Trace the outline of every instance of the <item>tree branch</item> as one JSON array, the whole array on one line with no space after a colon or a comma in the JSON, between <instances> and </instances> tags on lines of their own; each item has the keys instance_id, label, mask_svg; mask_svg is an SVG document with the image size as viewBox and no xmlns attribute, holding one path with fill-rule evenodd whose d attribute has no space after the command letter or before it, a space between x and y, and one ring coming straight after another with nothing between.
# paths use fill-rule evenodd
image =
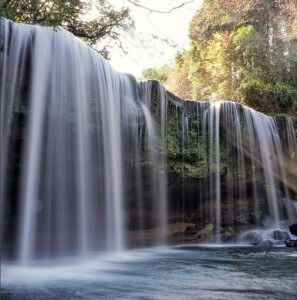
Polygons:
<instances>
[{"instance_id":1,"label":"tree branch","mask_svg":"<svg viewBox=\"0 0 297 300\"><path fill-rule=\"evenodd\" d=\"M191 0L185 1L182 3L167 10L160 10L151 8L142 4L137 0L128 0L126 1L133 5L146 10L150 11L151 13L168 14L172 13L172 12L185 6L189 4L194 2L196 0Z\"/></svg>"}]
</instances>

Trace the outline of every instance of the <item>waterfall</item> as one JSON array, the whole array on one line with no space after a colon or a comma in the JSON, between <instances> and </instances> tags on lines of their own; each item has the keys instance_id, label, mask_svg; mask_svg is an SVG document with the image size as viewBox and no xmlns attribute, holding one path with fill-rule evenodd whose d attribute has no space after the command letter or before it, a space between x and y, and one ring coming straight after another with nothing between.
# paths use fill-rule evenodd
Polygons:
<instances>
[{"instance_id":1,"label":"waterfall","mask_svg":"<svg viewBox=\"0 0 297 300\"><path fill-rule=\"evenodd\" d=\"M220 241L221 216L221 192L220 171L221 167L220 162L220 108L221 104L220 102L216 102L209 107L209 111L206 112L207 121L209 128L208 137L209 135L209 162L211 170L214 172L214 176L212 176L210 183L210 190L215 190L215 202L212 206L212 211L210 213L214 215L215 223L215 228L216 230L215 235L218 242Z\"/></svg>"},{"instance_id":2,"label":"waterfall","mask_svg":"<svg viewBox=\"0 0 297 300\"><path fill-rule=\"evenodd\" d=\"M191 112L187 114L190 122L194 122L204 129L198 137L200 141L200 146L206 149L206 157L208 168L208 193L209 201L202 201L207 208L209 217L206 223L214 224L214 238L218 243L221 239L221 235L225 228L230 226L235 228L240 214L248 216L249 220L242 221L257 226L264 226L264 217L269 220L270 227L279 228L283 221L296 222L297 216L295 206L290 199L290 193L294 192L294 183L289 184L289 179L295 178L289 175L285 161L290 156L294 156L296 152L296 134L294 126L294 121L290 118L285 119L285 125L274 118L265 115L252 109L233 102L215 102L207 103L199 102L195 104L191 102L185 102L183 110ZM184 127L188 125L189 120L184 118L182 111L181 120L186 123L181 126L180 137L184 138ZM196 139L191 141L189 148L196 144ZM206 211L202 204L201 210ZM185 152L183 148L181 155ZM201 151L198 147L197 152ZM263 211L267 208L267 212Z\"/></svg>"},{"instance_id":3,"label":"waterfall","mask_svg":"<svg viewBox=\"0 0 297 300\"><path fill-rule=\"evenodd\" d=\"M162 244L166 243L167 233L168 213L167 202L167 179L166 156L166 138L167 102L166 92L163 87L159 86L159 99L160 103L159 114L160 119L158 123L160 124L161 138L160 143L155 122L150 112L152 108L151 98L152 92L152 83L142 84L143 96L143 110L145 119L146 127L148 130L148 138L149 160L152 165L151 177L152 185L152 197L156 202L154 204L158 212L157 219L158 231L156 238L157 242Z\"/></svg>"},{"instance_id":4,"label":"waterfall","mask_svg":"<svg viewBox=\"0 0 297 300\"><path fill-rule=\"evenodd\" d=\"M186 240L188 235L209 227L213 236L206 238L215 242L222 242L234 238L243 230L253 227L280 227L283 222L296 223L297 209L292 199L296 196L294 165L297 156L296 121L292 118L274 118L234 102L190 102L179 99L155 82L138 83L132 76L115 72L98 53L64 30L18 24L2 19L0 41L0 139L1 143L0 164L0 235L6 255L26 265L36 259L71 255L86 257L93 253L121 251L131 247L150 245L162 245L173 241L181 233L178 243ZM171 225L181 228L181 232L172 232Z\"/></svg>"},{"instance_id":5,"label":"waterfall","mask_svg":"<svg viewBox=\"0 0 297 300\"><path fill-rule=\"evenodd\" d=\"M137 203L141 203L143 184L141 178L143 169L134 167L136 154L139 160L142 154L140 150L145 141L143 136L139 136L139 132L147 120L146 132L149 137L148 146L161 153L154 155L154 166L159 169L151 171L158 176L151 185L155 191L151 200L159 204L152 208L157 216L157 222L151 226L160 227L162 239L166 240L167 213L166 196L165 165L158 135L152 123L152 118L134 78L128 75L116 73L102 57L71 34L60 29L55 30L38 26L19 25L1 19L2 38L4 44L1 55L1 146L1 209L9 205L9 199L5 200L8 171L7 162L11 148L16 142L8 140L14 136L11 132L17 123L17 118L22 118L24 127L18 152L20 152L17 187L18 193L12 201L17 201L13 211L17 211L17 228L9 228L15 232L15 242L16 256L21 263L29 263L33 258L72 254L85 256L94 251L121 251L127 247L128 217L126 206L128 200L134 199ZM138 196L129 195L128 186L133 186L139 191ZM140 204L140 223L143 223L144 206ZM165 134L165 119L162 123L162 141ZM133 173L138 174L137 183L129 176Z\"/></svg>"}]
</instances>

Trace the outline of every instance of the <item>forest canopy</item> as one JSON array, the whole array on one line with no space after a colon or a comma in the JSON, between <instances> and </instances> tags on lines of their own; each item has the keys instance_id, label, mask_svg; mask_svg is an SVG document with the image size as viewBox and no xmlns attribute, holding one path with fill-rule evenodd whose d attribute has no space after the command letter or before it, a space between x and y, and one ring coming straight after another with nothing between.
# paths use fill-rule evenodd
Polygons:
<instances>
[{"instance_id":1,"label":"forest canopy","mask_svg":"<svg viewBox=\"0 0 297 300\"><path fill-rule=\"evenodd\" d=\"M292 113L296 116L297 106L297 0L204 0L203 5L197 12L192 20L189 30L191 44L190 48L178 53L173 66L166 65L145 70L142 76L146 79L154 79L159 81L172 91L182 98L193 100L230 100L244 103L264 112ZM62 27L93 45L101 41L99 50L106 58L111 47L116 43L121 46L121 31L132 26L133 22L128 8L115 8L110 0L99 0L91 2L84 0L0 0L0 16L19 22L58 27ZM167 11L157 11L142 5L142 2L127 0L127 3L141 7L151 12L167 14L190 1L185 1Z\"/></svg>"},{"instance_id":2,"label":"forest canopy","mask_svg":"<svg viewBox=\"0 0 297 300\"><path fill-rule=\"evenodd\" d=\"M132 22L127 8L117 9L112 6L108 0L98 0L94 2L95 7L90 6L89 1L83 0L0 0L0 16L7 18L14 21L30 24L39 24L49 26L60 26L86 41L90 44L95 44L98 40L102 40L107 38L111 41L119 41L119 30L131 26ZM100 51L106 55L108 50L104 48Z\"/></svg>"},{"instance_id":3,"label":"forest canopy","mask_svg":"<svg viewBox=\"0 0 297 300\"><path fill-rule=\"evenodd\" d=\"M264 112L283 112L295 114L297 110L297 2L293 0L205 0L203 6L196 14L191 23L190 30L191 48L177 55L175 66L169 70L165 84L171 90L183 98L195 100L231 100L247 104ZM163 70L155 69L155 74Z\"/></svg>"}]
</instances>

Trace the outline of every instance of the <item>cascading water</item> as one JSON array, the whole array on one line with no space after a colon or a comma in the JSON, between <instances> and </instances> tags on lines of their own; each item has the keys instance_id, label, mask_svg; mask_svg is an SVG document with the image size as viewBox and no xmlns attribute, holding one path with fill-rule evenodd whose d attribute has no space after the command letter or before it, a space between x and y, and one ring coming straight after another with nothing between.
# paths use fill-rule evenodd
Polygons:
<instances>
[{"instance_id":1,"label":"cascading water","mask_svg":"<svg viewBox=\"0 0 297 300\"><path fill-rule=\"evenodd\" d=\"M152 175L151 177L153 190L152 191L152 198L156 200L155 207L156 205L158 213L156 222L158 225L159 231L156 239L162 243L166 243L167 234L168 214L167 201L163 201L167 198L167 179L166 156L166 130L167 108L167 101L166 92L164 88L160 86L158 91L160 104L159 111L160 120L159 120L161 135L161 142L159 142L156 125L150 112L152 103L151 104L152 86L151 82L141 85L143 92L143 110L145 119L146 127L148 130L148 138L149 160L152 164Z\"/></svg>"},{"instance_id":2,"label":"cascading water","mask_svg":"<svg viewBox=\"0 0 297 300\"><path fill-rule=\"evenodd\" d=\"M221 103L217 102L209 107L204 117L207 118L207 123L209 127L209 131L207 135L209 138L209 160L210 168L214 173L210 180L210 190L215 190L215 203L212 205L211 214L214 215L216 233L215 231L215 235L216 239L219 243L220 239L221 217L221 193L220 170L221 166L220 165L220 109Z\"/></svg>"},{"instance_id":3,"label":"cascading water","mask_svg":"<svg viewBox=\"0 0 297 300\"><path fill-rule=\"evenodd\" d=\"M211 103L182 101L154 82L138 84L132 76L117 73L94 51L65 31L33 26L18 25L1 19L1 47L0 136L1 142L0 165L0 200L1 214L0 233L7 253L22 263L27 263L36 258L69 255L85 256L94 251L119 251L134 245L161 244L174 240L176 233L170 231L168 224L182 223L182 240L187 237L187 224L191 225L190 232L195 233L203 227L210 228L213 237L206 237L217 242L224 241L250 227L264 227L266 218L270 220L270 227L279 227L284 220L293 223L297 217L297 209L290 197L296 192L288 166L296 156L297 150L295 120L288 118L283 122L233 102L221 102Z\"/></svg>"},{"instance_id":4,"label":"cascading water","mask_svg":"<svg viewBox=\"0 0 297 300\"><path fill-rule=\"evenodd\" d=\"M296 152L296 134L292 118L286 119L285 129L280 127L276 119L265 115L247 107L231 102L197 103L188 102L184 104L184 110L189 111L188 117L192 123L202 124L202 134L197 138L201 141L199 147L205 148L205 157L208 167L208 188L207 197L204 195L204 204L199 209L207 212L208 217L204 224L214 224L214 238L218 243L221 239L221 234L229 227L235 228L237 223L248 224L257 226L264 225L264 218L269 220L269 227L279 229L283 221L296 222L297 216L293 201L289 201L288 176L285 161L289 151L294 156ZM239 215L245 215L248 220L239 220ZM185 123L184 111L181 115L181 121ZM182 139L185 133L181 129L179 133ZM181 154L185 152L190 145L186 145ZM190 142L192 148L196 139ZM286 136L282 137L282 131ZM202 150L198 148L197 153ZM189 125L185 124L181 128ZM205 201L208 196L209 201ZM268 212L264 212L267 207Z\"/></svg>"},{"instance_id":5,"label":"cascading water","mask_svg":"<svg viewBox=\"0 0 297 300\"><path fill-rule=\"evenodd\" d=\"M127 221L126 205L128 196L127 186L132 185L129 171L141 175L142 170L130 165L135 163L135 150L144 143L138 133L144 125L144 118L150 120L150 114L140 96L139 89L134 79L127 75L117 73L96 53L70 34L60 29L56 30L35 26L18 25L1 19L3 34L0 41L4 43L1 56L1 143L3 147L1 153L1 209L15 201L13 211L17 211L17 229L14 225L7 230L15 233L14 247L18 260L22 263L27 263L37 257L48 257L72 253L82 256L97 250L120 251L126 247ZM16 143L11 133L19 117L24 119L25 128L17 151L20 156L18 170L19 193L12 199L6 198L7 177L10 172L6 162L11 159L9 152ZM162 240L166 235L166 183L161 175L156 182L156 192L153 196L159 205L153 209L162 227ZM156 135L156 140L150 139L149 146L158 151L159 139L152 125L147 125L148 136ZM153 164L164 167L163 155L155 155ZM141 191L141 179L135 188ZM143 199L133 199L140 204ZM7 225L1 223L1 229ZM6 214L13 210L8 208ZM140 205L140 210L145 209Z\"/></svg>"}]
</instances>

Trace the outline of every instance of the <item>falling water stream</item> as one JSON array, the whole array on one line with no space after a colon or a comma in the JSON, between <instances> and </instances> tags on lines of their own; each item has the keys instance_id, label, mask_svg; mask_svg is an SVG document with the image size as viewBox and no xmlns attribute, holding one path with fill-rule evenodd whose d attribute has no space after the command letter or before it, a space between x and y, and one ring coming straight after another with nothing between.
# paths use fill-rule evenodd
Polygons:
<instances>
[{"instance_id":1,"label":"falling water stream","mask_svg":"<svg viewBox=\"0 0 297 300\"><path fill-rule=\"evenodd\" d=\"M156 83L148 82L139 84L132 76L115 72L101 56L65 30L15 24L1 18L0 51L0 125L1 152L0 157L0 235L7 259L14 262L15 266L8 269L8 283L24 266L33 265L37 261L56 259L67 256L78 257L83 264L97 254L122 253L132 247L130 239L132 230L140 232L142 241L148 233L154 231L149 245L165 245L170 239L170 224L176 222L185 223L189 216L186 200L188 178L187 172L196 166L192 159L190 168L187 164L189 153L193 156L198 155L200 162L205 162L204 181L196 178L195 192L191 194L201 222L206 226L213 225L213 235L210 240L218 244L224 241L226 228L231 229L237 234L239 218L244 213L248 219L244 225L251 224L256 228L263 229L269 223L269 229L280 229L297 220L297 207L290 198L294 189L286 164L297 155L295 120L287 118L282 122L240 104L231 102L188 102L177 99ZM178 200L179 211L172 213L175 200L172 165L173 136L178 139L181 152L182 167L180 171L183 192ZM188 262L184 255L188 250L172 254L167 248L168 255L174 260L172 266L176 265L181 255L186 275ZM224 268L223 257L236 265L236 259L228 252L218 252L220 268ZM207 255L204 251L192 252L193 257ZM162 271L154 269L155 274L165 276ZM248 266L242 272L249 273ZM162 263L165 257L158 258ZM120 299L120 293L114 296ZM148 261L156 261L150 257Z\"/></svg>"},{"instance_id":2,"label":"falling water stream","mask_svg":"<svg viewBox=\"0 0 297 300\"><path fill-rule=\"evenodd\" d=\"M29 108L25 131L24 144L21 155L20 193L18 197L20 205L17 239L17 259L24 264L41 255L48 256L70 252L75 252L82 257L95 250L121 251L126 247L124 206L127 200L125 190L129 180L127 172L129 165L128 158L138 141L136 132L141 125L143 118L147 122L148 144L154 153L152 161L153 197L157 204L154 208L158 217L155 225L161 227L162 241L166 236L166 179L162 167L164 163L163 154L159 154L161 145L148 109L138 94L135 80L126 75L117 73L93 50L65 31L39 27L18 25L3 20L4 36L10 35L4 40L2 82L10 83L3 86L1 92L1 121L9 123L14 116L13 108L21 106L26 100ZM9 126L4 126L3 142L8 147ZM0 171L5 173L5 165ZM136 123L130 123L133 117ZM125 143L131 137L130 144ZM2 193L1 200L6 197ZM2 178L1 186L5 185Z\"/></svg>"}]
</instances>

